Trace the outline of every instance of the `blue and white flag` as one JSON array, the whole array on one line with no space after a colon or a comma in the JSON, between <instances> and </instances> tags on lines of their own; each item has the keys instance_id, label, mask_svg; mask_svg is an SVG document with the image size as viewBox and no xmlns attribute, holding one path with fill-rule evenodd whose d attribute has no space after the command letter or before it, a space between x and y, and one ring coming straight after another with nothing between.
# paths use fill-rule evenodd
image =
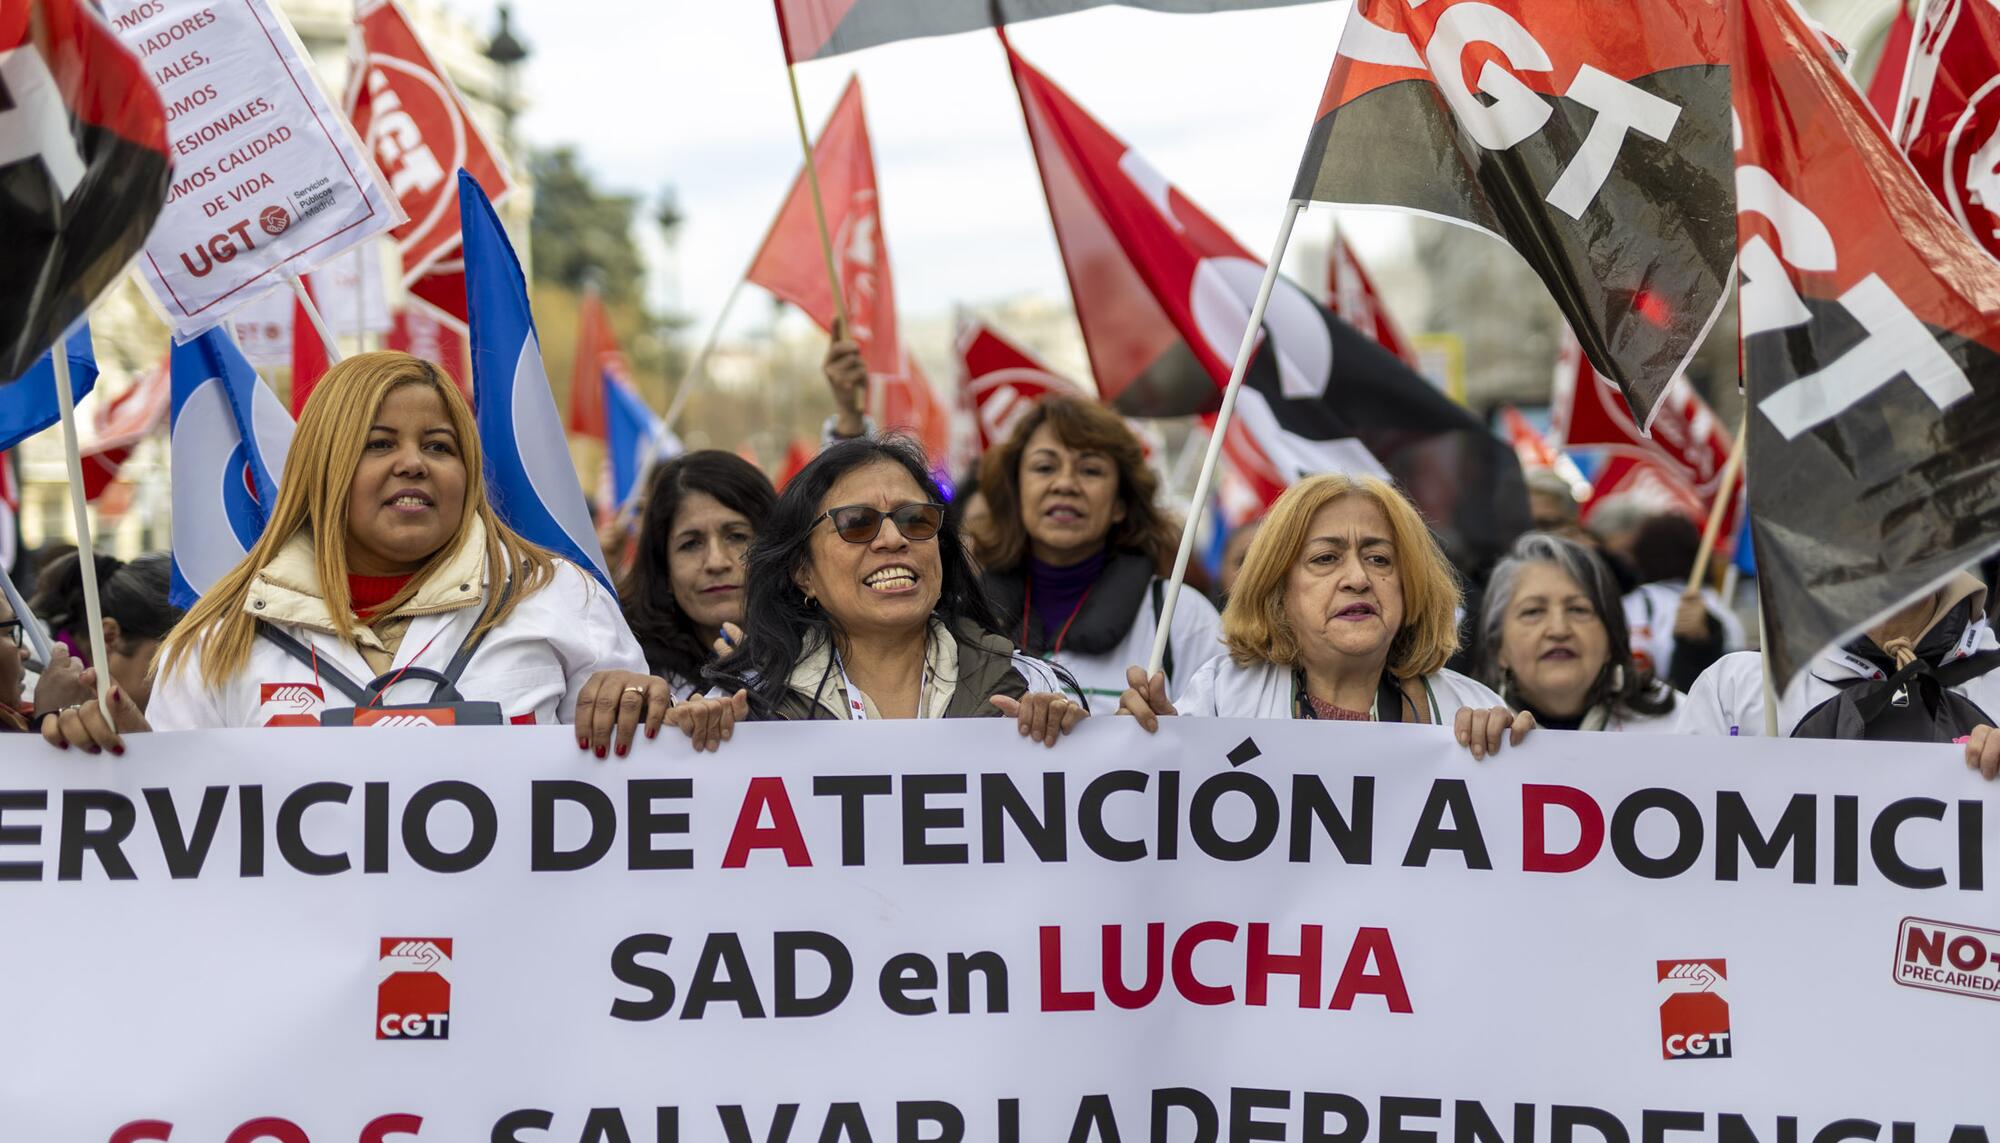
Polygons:
<instances>
[{"instance_id":1,"label":"blue and white flag","mask_svg":"<svg viewBox=\"0 0 2000 1143\"><path fill-rule=\"evenodd\" d=\"M276 500L278 482L294 431L294 420L271 388L263 383L223 327L216 327L186 343L173 346L171 353L171 444L173 528L171 603L186 609L243 559L261 536Z\"/></svg>"},{"instance_id":2,"label":"blue and white flag","mask_svg":"<svg viewBox=\"0 0 2000 1143\"><path fill-rule=\"evenodd\" d=\"M685 450L683 444L632 388L607 371L604 376L607 440L606 474L609 480L608 494L610 505L620 512L627 510L640 490L644 479L651 467L681 454Z\"/></svg>"},{"instance_id":3,"label":"blue and white flag","mask_svg":"<svg viewBox=\"0 0 2000 1143\"><path fill-rule=\"evenodd\" d=\"M12 448L21 441L57 423L60 418L59 398L55 386L55 367L52 351L46 353L17 380L0 389L0 450ZM92 390L98 371L89 329L86 323L67 338L72 395L78 402Z\"/></svg>"},{"instance_id":4,"label":"blue and white flag","mask_svg":"<svg viewBox=\"0 0 2000 1143\"><path fill-rule=\"evenodd\" d=\"M477 181L461 170L458 176L475 408L490 502L500 519L524 538L566 557L614 591L545 373L522 269L493 209Z\"/></svg>"}]
</instances>

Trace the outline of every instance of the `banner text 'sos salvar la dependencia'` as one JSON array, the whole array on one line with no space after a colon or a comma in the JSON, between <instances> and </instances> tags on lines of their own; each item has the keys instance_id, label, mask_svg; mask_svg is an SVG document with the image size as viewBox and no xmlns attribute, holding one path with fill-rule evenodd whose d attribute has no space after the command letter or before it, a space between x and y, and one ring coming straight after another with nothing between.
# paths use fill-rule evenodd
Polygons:
<instances>
[{"instance_id":1,"label":"banner text 'sos salvar la dependencia'","mask_svg":"<svg viewBox=\"0 0 2000 1143\"><path fill-rule=\"evenodd\" d=\"M1620 1143L1703 1139L1992 1143L2000 1120L1990 1084L1937 1061L1978 1057L2000 1023L2000 910L1986 882L2000 837L1993 793L1946 748L1551 733L1476 765L1439 729L1173 719L1157 738L1107 718L1044 752L999 723L744 728L720 755L696 757L665 735L622 764L580 759L566 730L220 732L142 737L124 759L83 762L15 743L0 788L0 906L19 938L0 943L0 997L13 1029L0 1048L0 1102L29 1138L137 1143L234 1138L416 1140L1341 1140L1438 1137Z\"/></svg>"}]
</instances>

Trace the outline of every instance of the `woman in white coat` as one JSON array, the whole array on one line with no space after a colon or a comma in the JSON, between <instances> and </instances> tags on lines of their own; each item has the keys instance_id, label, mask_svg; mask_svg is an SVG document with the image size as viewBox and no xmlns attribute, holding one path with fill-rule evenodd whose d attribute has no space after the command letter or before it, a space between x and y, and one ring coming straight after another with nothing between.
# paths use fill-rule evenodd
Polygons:
<instances>
[{"instance_id":1,"label":"woman in white coat","mask_svg":"<svg viewBox=\"0 0 2000 1143\"><path fill-rule=\"evenodd\" d=\"M611 594L579 568L525 541L498 519L486 497L475 418L454 384L434 365L400 352L351 356L327 372L302 411L267 527L244 560L212 586L164 642L147 713L114 690L110 726L94 701L69 708L43 726L52 744L123 753L122 733L154 729L401 723L576 723L580 748L626 753L641 721L655 733L671 704L667 682L645 673L645 661Z\"/></svg>"},{"instance_id":2,"label":"woman in white coat","mask_svg":"<svg viewBox=\"0 0 2000 1143\"><path fill-rule=\"evenodd\" d=\"M985 590L1013 642L1023 652L1061 665L1079 682L1097 714L1114 712L1126 684L1125 666L1149 659L1180 530L1176 522L1157 508L1158 479L1146 465L1140 441L1117 415L1098 402L1066 396L1044 397L981 462L979 487L991 516L975 537ZM1182 592L1175 610L1164 674L1176 685L1221 649L1218 613L1198 592Z\"/></svg>"},{"instance_id":3,"label":"woman in white coat","mask_svg":"<svg viewBox=\"0 0 2000 1143\"><path fill-rule=\"evenodd\" d=\"M1510 706L1533 715L1538 725L1552 729L1644 733L1672 733L1678 694L1635 660L1614 576L1597 555L1579 543L1549 533L1524 534L1490 574L1480 616L1481 676Z\"/></svg>"},{"instance_id":4,"label":"woman in white coat","mask_svg":"<svg viewBox=\"0 0 2000 1143\"><path fill-rule=\"evenodd\" d=\"M1786 737L1886 741L1947 742L1965 745L1965 763L1990 780L2000 775L2000 733L1994 725L2000 714L2000 646L1984 614L1987 587L1970 574L1960 574L1932 593L1899 610L1842 647L1832 648L1813 658L1778 701L1777 731ZM1699 676L1681 707L1677 730L1689 734L1761 736L1766 730L1762 658L1756 651L1726 655Z\"/></svg>"},{"instance_id":5,"label":"woman in white coat","mask_svg":"<svg viewBox=\"0 0 2000 1143\"><path fill-rule=\"evenodd\" d=\"M1395 487L1377 478L1326 474L1296 483L1278 499L1252 543L1221 621L1226 650L1194 672L1171 702L1165 676L1132 666L1118 713L1135 715L1148 731L1156 730L1159 714L1397 722L1453 726L1459 742L1480 759L1509 739L1517 745L1535 723L1530 715L1512 713L1488 687L1443 667L1459 645L1454 615L1462 597L1453 572L1417 509Z\"/></svg>"}]
</instances>

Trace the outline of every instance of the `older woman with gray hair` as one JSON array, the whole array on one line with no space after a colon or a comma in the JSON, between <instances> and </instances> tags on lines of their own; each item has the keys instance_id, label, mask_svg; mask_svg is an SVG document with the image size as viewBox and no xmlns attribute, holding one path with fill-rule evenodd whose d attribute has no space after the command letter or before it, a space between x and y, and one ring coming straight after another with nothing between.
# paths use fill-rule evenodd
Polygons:
<instances>
[{"instance_id":1,"label":"older woman with gray hair","mask_svg":"<svg viewBox=\"0 0 2000 1143\"><path fill-rule=\"evenodd\" d=\"M1556 729L1672 733L1678 693L1634 662L1624 611L1611 572L1597 555L1578 542L1547 533L1522 535L1491 575L1481 614L1481 680L1497 690L1509 706L1530 712L1540 726Z\"/></svg>"}]
</instances>

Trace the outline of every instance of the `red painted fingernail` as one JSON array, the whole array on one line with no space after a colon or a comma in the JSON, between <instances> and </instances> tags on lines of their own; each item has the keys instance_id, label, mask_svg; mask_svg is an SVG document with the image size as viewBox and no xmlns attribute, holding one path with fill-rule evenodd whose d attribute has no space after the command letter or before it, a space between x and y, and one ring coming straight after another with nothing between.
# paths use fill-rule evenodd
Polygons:
<instances>
[{"instance_id":1,"label":"red painted fingernail","mask_svg":"<svg viewBox=\"0 0 2000 1143\"><path fill-rule=\"evenodd\" d=\"M122 757L125 751L122 745L114 745L109 748L112 755Z\"/></svg>"},{"instance_id":2,"label":"red painted fingernail","mask_svg":"<svg viewBox=\"0 0 2000 1143\"><path fill-rule=\"evenodd\" d=\"M57 744L60 749L67 751L70 747L68 741L59 741Z\"/></svg>"},{"instance_id":3,"label":"red painted fingernail","mask_svg":"<svg viewBox=\"0 0 2000 1143\"><path fill-rule=\"evenodd\" d=\"M649 740L656 738L659 731L658 727L654 726L647 729L646 735Z\"/></svg>"},{"instance_id":4,"label":"red painted fingernail","mask_svg":"<svg viewBox=\"0 0 2000 1143\"><path fill-rule=\"evenodd\" d=\"M616 749L617 756L622 758L628 755L629 751L629 743L620 743Z\"/></svg>"},{"instance_id":5,"label":"red painted fingernail","mask_svg":"<svg viewBox=\"0 0 2000 1143\"><path fill-rule=\"evenodd\" d=\"M587 750L591 747L587 740L580 740L578 744L580 750Z\"/></svg>"},{"instance_id":6,"label":"red painted fingernail","mask_svg":"<svg viewBox=\"0 0 2000 1143\"><path fill-rule=\"evenodd\" d=\"M607 757L606 747L600 746L596 748L595 753L596 757L601 760Z\"/></svg>"},{"instance_id":7,"label":"red painted fingernail","mask_svg":"<svg viewBox=\"0 0 2000 1143\"><path fill-rule=\"evenodd\" d=\"M92 755L96 755L102 753L99 747L95 745L92 745L87 748L87 752Z\"/></svg>"},{"instance_id":8,"label":"red painted fingernail","mask_svg":"<svg viewBox=\"0 0 2000 1143\"><path fill-rule=\"evenodd\" d=\"M122 697L121 692L119 687L115 686L110 689L110 696L113 701L121 701Z\"/></svg>"}]
</instances>

